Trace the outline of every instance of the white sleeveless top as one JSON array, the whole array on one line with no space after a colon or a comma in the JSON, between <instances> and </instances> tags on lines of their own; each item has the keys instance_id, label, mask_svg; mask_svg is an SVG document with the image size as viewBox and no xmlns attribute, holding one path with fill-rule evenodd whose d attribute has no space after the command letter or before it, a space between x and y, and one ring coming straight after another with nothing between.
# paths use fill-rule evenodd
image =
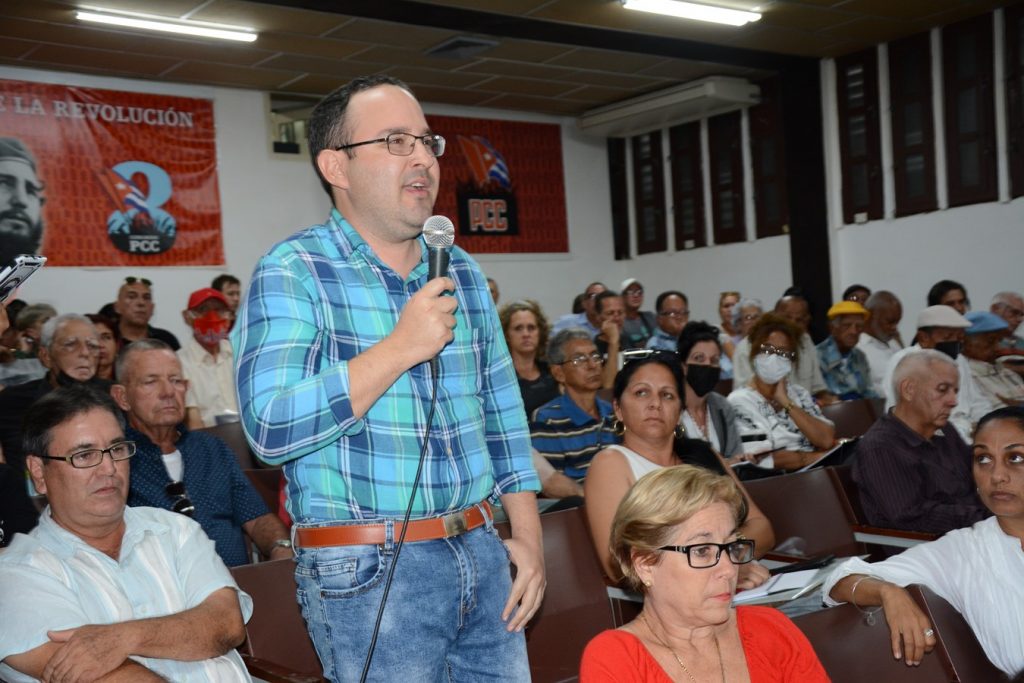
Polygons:
<instances>
[{"instance_id":1,"label":"white sleeveless top","mask_svg":"<svg viewBox=\"0 0 1024 683\"><path fill-rule=\"evenodd\" d=\"M647 459L630 449L621 445L610 445L606 448L619 452L625 457L633 475L635 480L639 480L644 475L664 468L663 467Z\"/></svg>"}]
</instances>

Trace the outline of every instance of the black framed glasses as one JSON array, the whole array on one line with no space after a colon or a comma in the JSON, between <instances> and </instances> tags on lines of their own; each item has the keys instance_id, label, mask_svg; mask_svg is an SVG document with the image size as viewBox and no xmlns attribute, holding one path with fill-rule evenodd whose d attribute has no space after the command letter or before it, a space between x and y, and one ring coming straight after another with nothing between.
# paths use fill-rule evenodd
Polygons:
<instances>
[{"instance_id":1,"label":"black framed glasses","mask_svg":"<svg viewBox=\"0 0 1024 683\"><path fill-rule=\"evenodd\" d=\"M793 351L786 350L764 342L759 348L759 353L771 355L776 355L791 361L795 360L797 354Z\"/></svg>"},{"instance_id":2,"label":"black framed glasses","mask_svg":"<svg viewBox=\"0 0 1024 683\"><path fill-rule=\"evenodd\" d=\"M137 278L133 276L126 276L125 279L125 283L131 285L136 283L140 283L148 287L152 286L152 282L146 278Z\"/></svg>"},{"instance_id":3,"label":"black framed glasses","mask_svg":"<svg viewBox=\"0 0 1024 683\"><path fill-rule=\"evenodd\" d=\"M389 153L396 156L408 156L412 155L417 140L421 141L426 149L435 157L441 157L445 151L446 141L443 136L435 134L426 134L418 136L408 133L401 132L388 134L386 137L338 146L334 150L341 151L360 146L378 143L386 143Z\"/></svg>"},{"instance_id":4,"label":"black framed glasses","mask_svg":"<svg viewBox=\"0 0 1024 683\"><path fill-rule=\"evenodd\" d=\"M105 455L109 455L113 461L120 461L130 459L136 452L136 445L134 441L122 441L112 445L105 449L89 449L62 456L37 455L37 457L54 460L62 460L68 462L73 468L84 469L95 467L101 464Z\"/></svg>"},{"instance_id":5,"label":"black framed glasses","mask_svg":"<svg viewBox=\"0 0 1024 683\"><path fill-rule=\"evenodd\" d=\"M173 511L191 517L194 515L195 509L194 505L187 494L183 481L175 481L168 484L165 488L165 493L174 500L171 509Z\"/></svg>"},{"instance_id":6,"label":"black framed glasses","mask_svg":"<svg viewBox=\"0 0 1024 683\"><path fill-rule=\"evenodd\" d=\"M578 354L558 364L560 365L571 364L575 367L579 367L588 363L603 364L605 359L603 355L596 351L589 354Z\"/></svg>"},{"instance_id":7,"label":"black framed glasses","mask_svg":"<svg viewBox=\"0 0 1024 683\"><path fill-rule=\"evenodd\" d=\"M754 559L755 541L748 539L739 539L725 544L711 543L694 544L686 546L664 545L657 550L678 552L686 555L690 567L700 569L713 567L718 564L723 550L727 553L731 562L737 565L749 563Z\"/></svg>"}]
</instances>

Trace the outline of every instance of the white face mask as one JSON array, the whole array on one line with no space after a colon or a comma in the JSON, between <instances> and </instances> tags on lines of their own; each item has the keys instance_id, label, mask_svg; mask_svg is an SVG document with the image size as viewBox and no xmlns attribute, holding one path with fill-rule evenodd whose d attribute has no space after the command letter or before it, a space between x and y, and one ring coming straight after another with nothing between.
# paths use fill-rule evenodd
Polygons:
<instances>
[{"instance_id":1,"label":"white face mask","mask_svg":"<svg viewBox=\"0 0 1024 683\"><path fill-rule=\"evenodd\" d=\"M758 377L767 384L775 384L787 376L792 371L792 363L790 360L778 355L761 353L754 358L754 369Z\"/></svg>"}]
</instances>

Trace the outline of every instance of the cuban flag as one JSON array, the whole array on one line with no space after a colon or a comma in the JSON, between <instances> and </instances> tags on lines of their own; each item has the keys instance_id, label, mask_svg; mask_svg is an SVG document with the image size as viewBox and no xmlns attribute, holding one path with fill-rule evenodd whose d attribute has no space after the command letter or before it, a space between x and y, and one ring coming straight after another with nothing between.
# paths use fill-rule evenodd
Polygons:
<instances>
[{"instance_id":1,"label":"cuban flag","mask_svg":"<svg viewBox=\"0 0 1024 683\"><path fill-rule=\"evenodd\" d=\"M111 169L105 168L96 172L100 184L121 213L125 213L134 208L139 214L150 215L150 210L146 202L144 193L133 183Z\"/></svg>"},{"instance_id":2,"label":"cuban flag","mask_svg":"<svg viewBox=\"0 0 1024 683\"><path fill-rule=\"evenodd\" d=\"M507 190L511 191L511 182L508 167L502 155L491 144L488 140L480 136L467 137L463 136L458 136L459 145L470 166L478 186L483 187L492 181Z\"/></svg>"}]
</instances>

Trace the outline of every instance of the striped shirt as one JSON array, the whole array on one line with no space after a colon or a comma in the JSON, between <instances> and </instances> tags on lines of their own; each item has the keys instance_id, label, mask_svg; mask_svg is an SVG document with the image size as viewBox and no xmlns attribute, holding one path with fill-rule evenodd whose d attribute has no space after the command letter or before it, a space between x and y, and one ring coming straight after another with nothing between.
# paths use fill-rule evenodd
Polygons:
<instances>
[{"instance_id":1,"label":"striped shirt","mask_svg":"<svg viewBox=\"0 0 1024 683\"><path fill-rule=\"evenodd\" d=\"M392 332L407 301L427 283L427 250L421 238L421 260L405 280L384 264L348 222L335 209L327 222L300 232L273 247L259 262L233 334L240 408L244 428L258 457L271 464L285 464L288 512L300 524L399 517L405 512L427 424L432 381L429 363L421 363L406 372L358 419L352 414L348 361L380 342ZM527 426L517 380L484 276L473 259L458 247L452 249L449 270L458 303L454 339L439 355L440 376L436 411L430 430L424 470L413 508L413 517L433 516L468 507L488 497L540 488L530 455Z\"/></svg>"},{"instance_id":2,"label":"striped shirt","mask_svg":"<svg viewBox=\"0 0 1024 683\"><path fill-rule=\"evenodd\" d=\"M596 419L576 404L568 394L563 394L535 410L531 423L531 436L533 447L555 468L572 479L583 479L595 454L610 444L618 443L621 439L612 431L611 422L613 412L611 404L599 398L595 399L601 420Z\"/></svg>"},{"instance_id":3,"label":"striped shirt","mask_svg":"<svg viewBox=\"0 0 1024 683\"><path fill-rule=\"evenodd\" d=\"M217 590L228 587L238 590L243 619L247 622L252 613L252 599L239 589L199 525L182 515L156 508L124 508L125 530L118 559L114 560L55 523L47 507L37 527L27 535L17 535L12 544L0 557L0 659L35 649L49 642L46 631L69 629L88 624L107 624L172 615L198 606ZM196 661L132 657L140 664L175 683L246 682L251 680L237 651L233 649L218 657ZM36 680L0 663L0 679L14 683Z\"/></svg>"}]
</instances>

